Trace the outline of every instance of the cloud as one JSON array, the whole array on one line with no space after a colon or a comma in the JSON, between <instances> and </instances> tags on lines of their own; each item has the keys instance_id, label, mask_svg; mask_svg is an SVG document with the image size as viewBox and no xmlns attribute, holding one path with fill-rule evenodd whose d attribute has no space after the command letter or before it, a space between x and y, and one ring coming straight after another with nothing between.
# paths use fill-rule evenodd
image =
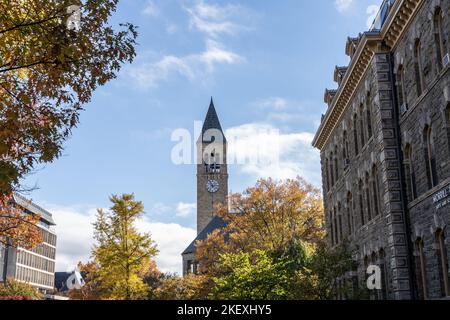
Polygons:
<instances>
[{"instance_id":1,"label":"cloud","mask_svg":"<svg viewBox=\"0 0 450 320\"><path fill-rule=\"evenodd\" d=\"M354 2L354 0L335 0L335 6L337 10L341 13L348 11L351 7Z\"/></svg>"},{"instance_id":2,"label":"cloud","mask_svg":"<svg viewBox=\"0 0 450 320\"><path fill-rule=\"evenodd\" d=\"M206 3L202 0L197 0L193 6L184 8L189 13L190 21L190 28L206 34L209 37L216 38L222 35L234 35L243 30L248 29L236 21L239 19L244 17L248 11L242 6L229 4L222 6L210 3Z\"/></svg>"},{"instance_id":3,"label":"cloud","mask_svg":"<svg viewBox=\"0 0 450 320\"><path fill-rule=\"evenodd\" d=\"M90 258L91 249L94 242L93 237L93 228L92 224L95 220L96 208L84 206L69 207L47 204L44 206L52 213L56 223L57 242L56 271L65 271L72 270L79 261L87 262ZM150 221L145 216L138 220L137 225L138 230L142 232L149 232L156 243L160 252L156 258L156 261L161 271L166 272L176 272L181 274L181 253L196 236L196 230L173 223L163 223Z\"/></svg>"},{"instance_id":4,"label":"cloud","mask_svg":"<svg viewBox=\"0 0 450 320\"><path fill-rule=\"evenodd\" d=\"M145 15L154 17L158 15L159 13L159 9L154 2L155 1L149 0L148 0L145 7L142 12Z\"/></svg>"},{"instance_id":5,"label":"cloud","mask_svg":"<svg viewBox=\"0 0 450 320\"><path fill-rule=\"evenodd\" d=\"M295 178L296 176L300 176L312 183L319 186L321 182L320 177L320 160L318 151L313 148L311 144L314 134L309 132L305 132L283 133L271 124L263 123L251 123L227 129L226 134L229 145L229 150L228 163L232 163L237 164L242 173L248 174L255 178L264 178L271 177L279 179Z\"/></svg>"},{"instance_id":6,"label":"cloud","mask_svg":"<svg viewBox=\"0 0 450 320\"><path fill-rule=\"evenodd\" d=\"M177 205L176 212L176 216L181 217L187 217L194 213L197 207L196 203L189 203L179 202Z\"/></svg>"},{"instance_id":7,"label":"cloud","mask_svg":"<svg viewBox=\"0 0 450 320\"><path fill-rule=\"evenodd\" d=\"M168 81L171 76L175 74L184 77L191 81L203 79L214 72L217 65L224 64L232 65L246 61L243 57L231 51L224 48L219 42L212 40L207 40L205 50L198 54L193 54L180 57L172 55L168 55L155 62L149 63L143 63L139 65L130 67L128 73L131 78L142 88L152 88L157 87L162 81Z\"/></svg>"}]
</instances>

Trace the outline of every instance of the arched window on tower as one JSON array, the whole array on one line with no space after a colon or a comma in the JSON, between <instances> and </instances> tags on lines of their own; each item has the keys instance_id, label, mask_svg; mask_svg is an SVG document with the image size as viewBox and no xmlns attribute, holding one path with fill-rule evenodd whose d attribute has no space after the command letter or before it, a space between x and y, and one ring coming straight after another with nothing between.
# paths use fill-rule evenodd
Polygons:
<instances>
[{"instance_id":1,"label":"arched window on tower","mask_svg":"<svg viewBox=\"0 0 450 320\"><path fill-rule=\"evenodd\" d=\"M372 220L372 206L370 192L370 177L368 172L366 172L365 177L365 198L366 202L367 214L368 221Z\"/></svg>"},{"instance_id":2,"label":"arched window on tower","mask_svg":"<svg viewBox=\"0 0 450 320\"><path fill-rule=\"evenodd\" d=\"M423 91L425 86L424 85L423 66L422 59L421 47L421 43L420 39L415 40L414 51L415 69L416 79L417 95L419 96L421 95Z\"/></svg>"},{"instance_id":3,"label":"arched window on tower","mask_svg":"<svg viewBox=\"0 0 450 320\"><path fill-rule=\"evenodd\" d=\"M444 60L443 62L444 57L447 53L445 49L444 38L444 33L442 17L442 10L439 6L435 11L434 18L434 27L435 43L437 58L437 63L439 67L439 71L440 70L442 69L444 65Z\"/></svg>"},{"instance_id":4,"label":"arched window on tower","mask_svg":"<svg viewBox=\"0 0 450 320\"><path fill-rule=\"evenodd\" d=\"M358 129L358 120L356 112L353 117L353 133L354 145L355 155L356 157L359 153L358 133L357 127Z\"/></svg>"},{"instance_id":5,"label":"arched window on tower","mask_svg":"<svg viewBox=\"0 0 450 320\"><path fill-rule=\"evenodd\" d=\"M428 181L428 185L430 189L437 185L438 183L437 171L434 139L432 127L427 125L424 130L424 140L425 146L424 155L426 163L427 175Z\"/></svg>"},{"instance_id":6,"label":"arched window on tower","mask_svg":"<svg viewBox=\"0 0 450 320\"><path fill-rule=\"evenodd\" d=\"M436 241L437 253L438 259L440 264L439 273L441 288L441 297L450 297L450 289L449 270L449 264L447 254L447 250L445 242L445 229L439 229L436 233Z\"/></svg>"},{"instance_id":7,"label":"arched window on tower","mask_svg":"<svg viewBox=\"0 0 450 320\"><path fill-rule=\"evenodd\" d=\"M403 65L399 65L397 73L396 76L396 80L398 99L398 103L400 107L400 111L402 114L407 111L408 106L407 105L407 95L405 87L405 70Z\"/></svg>"},{"instance_id":8,"label":"arched window on tower","mask_svg":"<svg viewBox=\"0 0 450 320\"><path fill-rule=\"evenodd\" d=\"M420 281L421 297L424 300L428 299L427 298L427 290L426 269L426 265L424 249L424 242L422 238L419 236L416 240L416 244L418 260L419 264L420 277L418 277Z\"/></svg>"},{"instance_id":9,"label":"arched window on tower","mask_svg":"<svg viewBox=\"0 0 450 320\"><path fill-rule=\"evenodd\" d=\"M206 164L205 162L205 167L206 173L213 174L219 174L220 172L221 167L220 166L220 162L219 155L214 152L216 151L212 151L210 155L209 153L209 160Z\"/></svg>"}]
</instances>

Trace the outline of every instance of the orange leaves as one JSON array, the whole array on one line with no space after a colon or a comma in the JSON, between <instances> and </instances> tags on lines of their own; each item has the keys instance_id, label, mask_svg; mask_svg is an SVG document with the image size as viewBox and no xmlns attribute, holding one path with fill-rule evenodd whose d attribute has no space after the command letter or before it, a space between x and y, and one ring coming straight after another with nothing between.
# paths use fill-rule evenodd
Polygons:
<instances>
[{"instance_id":1,"label":"orange leaves","mask_svg":"<svg viewBox=\"0 0 450 320\"><path fill-rule=\"evenodd\" d=\"M25 213L23 209L15 206L12 201L12 196L8 196L6 197L0 197L0 243L15 247L20 246L28 249L32 249L42 242L42 238L39 227L36 225L38 222L40 217L36 215Z\"/></svg>"},{"instance_id":2,"label":"orange leaves","mask_svg":"<svg viewBox=\"0 0 450 320\"><path fill-rule=\"evenodd\" d=\"M219 253L244 251L249 252L256 250L264 250L270 252L277 252L282 251L295 239L311 244L315 244L321 241L325 235L323 228L323 212L322 201L319 190L300 178L292 180L278 181L271 179L262 179L257 181L256 185L247 189L241 194L233 194L231 200L231 213L226 206L219 206L216 213L227 222L227 227L222 230L215 231L204 241L197 244L197 256L200 271L215 275L222 271L217 264Z\"/></svg>"}]
</instances>

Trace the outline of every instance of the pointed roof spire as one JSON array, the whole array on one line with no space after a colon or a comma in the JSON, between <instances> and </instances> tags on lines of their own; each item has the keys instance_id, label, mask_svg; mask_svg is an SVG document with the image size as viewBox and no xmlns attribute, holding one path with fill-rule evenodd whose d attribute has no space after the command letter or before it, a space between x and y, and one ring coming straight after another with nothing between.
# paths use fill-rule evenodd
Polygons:
<instances>
[{"instance_id":1,"label":"pointed roof spire","mask_svg":"<svg viewBox=\"0 0 450 320\"><path fill-rule=\"evenodd\" d=\"M225 136L222 129L213 101L213 97L211 97L210 104L203 124L202 131L202 137L206 131L210 129L216 129L220 131L223 135L223 141L226 141Z\"/></svg>"}]
</instances>

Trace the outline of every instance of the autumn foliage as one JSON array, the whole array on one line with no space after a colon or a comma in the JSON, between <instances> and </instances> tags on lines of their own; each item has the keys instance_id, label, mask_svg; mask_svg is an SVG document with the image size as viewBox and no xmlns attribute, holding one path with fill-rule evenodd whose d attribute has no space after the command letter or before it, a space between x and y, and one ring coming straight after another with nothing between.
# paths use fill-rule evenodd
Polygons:
<instances>
[{"instance_id":1,"label":"autumn foliage","mask_svg":"<svg viewBox=\"0 0 450 320\"><path fill-rule=\"evenodd\" d=\"M0 244L16 247L20 246L29 249L33 248L43 241L41 235L39 228L36 224L38 223L40 217L37 215L25 213L23 209L14 204L13 198L12 196L2 197L0 195Z\"/></svg>"},{"instance_id":2,"label":"autumn foliage","mask_svg":"<svg viewBox=\"0 0 450 320\"><path fill-rule=\"evenodd\" d=\"M37 164L51 162L61 154L63 142L68 138L73 128L77 125L80 111L85 104L89 102L95 89L115 78L123 63L130 62L135 58L135 41L137 34L134 25L126 24L114 28L108 23L117 6L119 0L88 0L84 1L68 0L49 1L45 0L11 0L0 2L0 195L5 195L19 189L19 179L32 170ZM80 20L77 28L69 27L68 22L74 11L68 9L74 5L79 6Z\"/></svg>"}]
</instances>

